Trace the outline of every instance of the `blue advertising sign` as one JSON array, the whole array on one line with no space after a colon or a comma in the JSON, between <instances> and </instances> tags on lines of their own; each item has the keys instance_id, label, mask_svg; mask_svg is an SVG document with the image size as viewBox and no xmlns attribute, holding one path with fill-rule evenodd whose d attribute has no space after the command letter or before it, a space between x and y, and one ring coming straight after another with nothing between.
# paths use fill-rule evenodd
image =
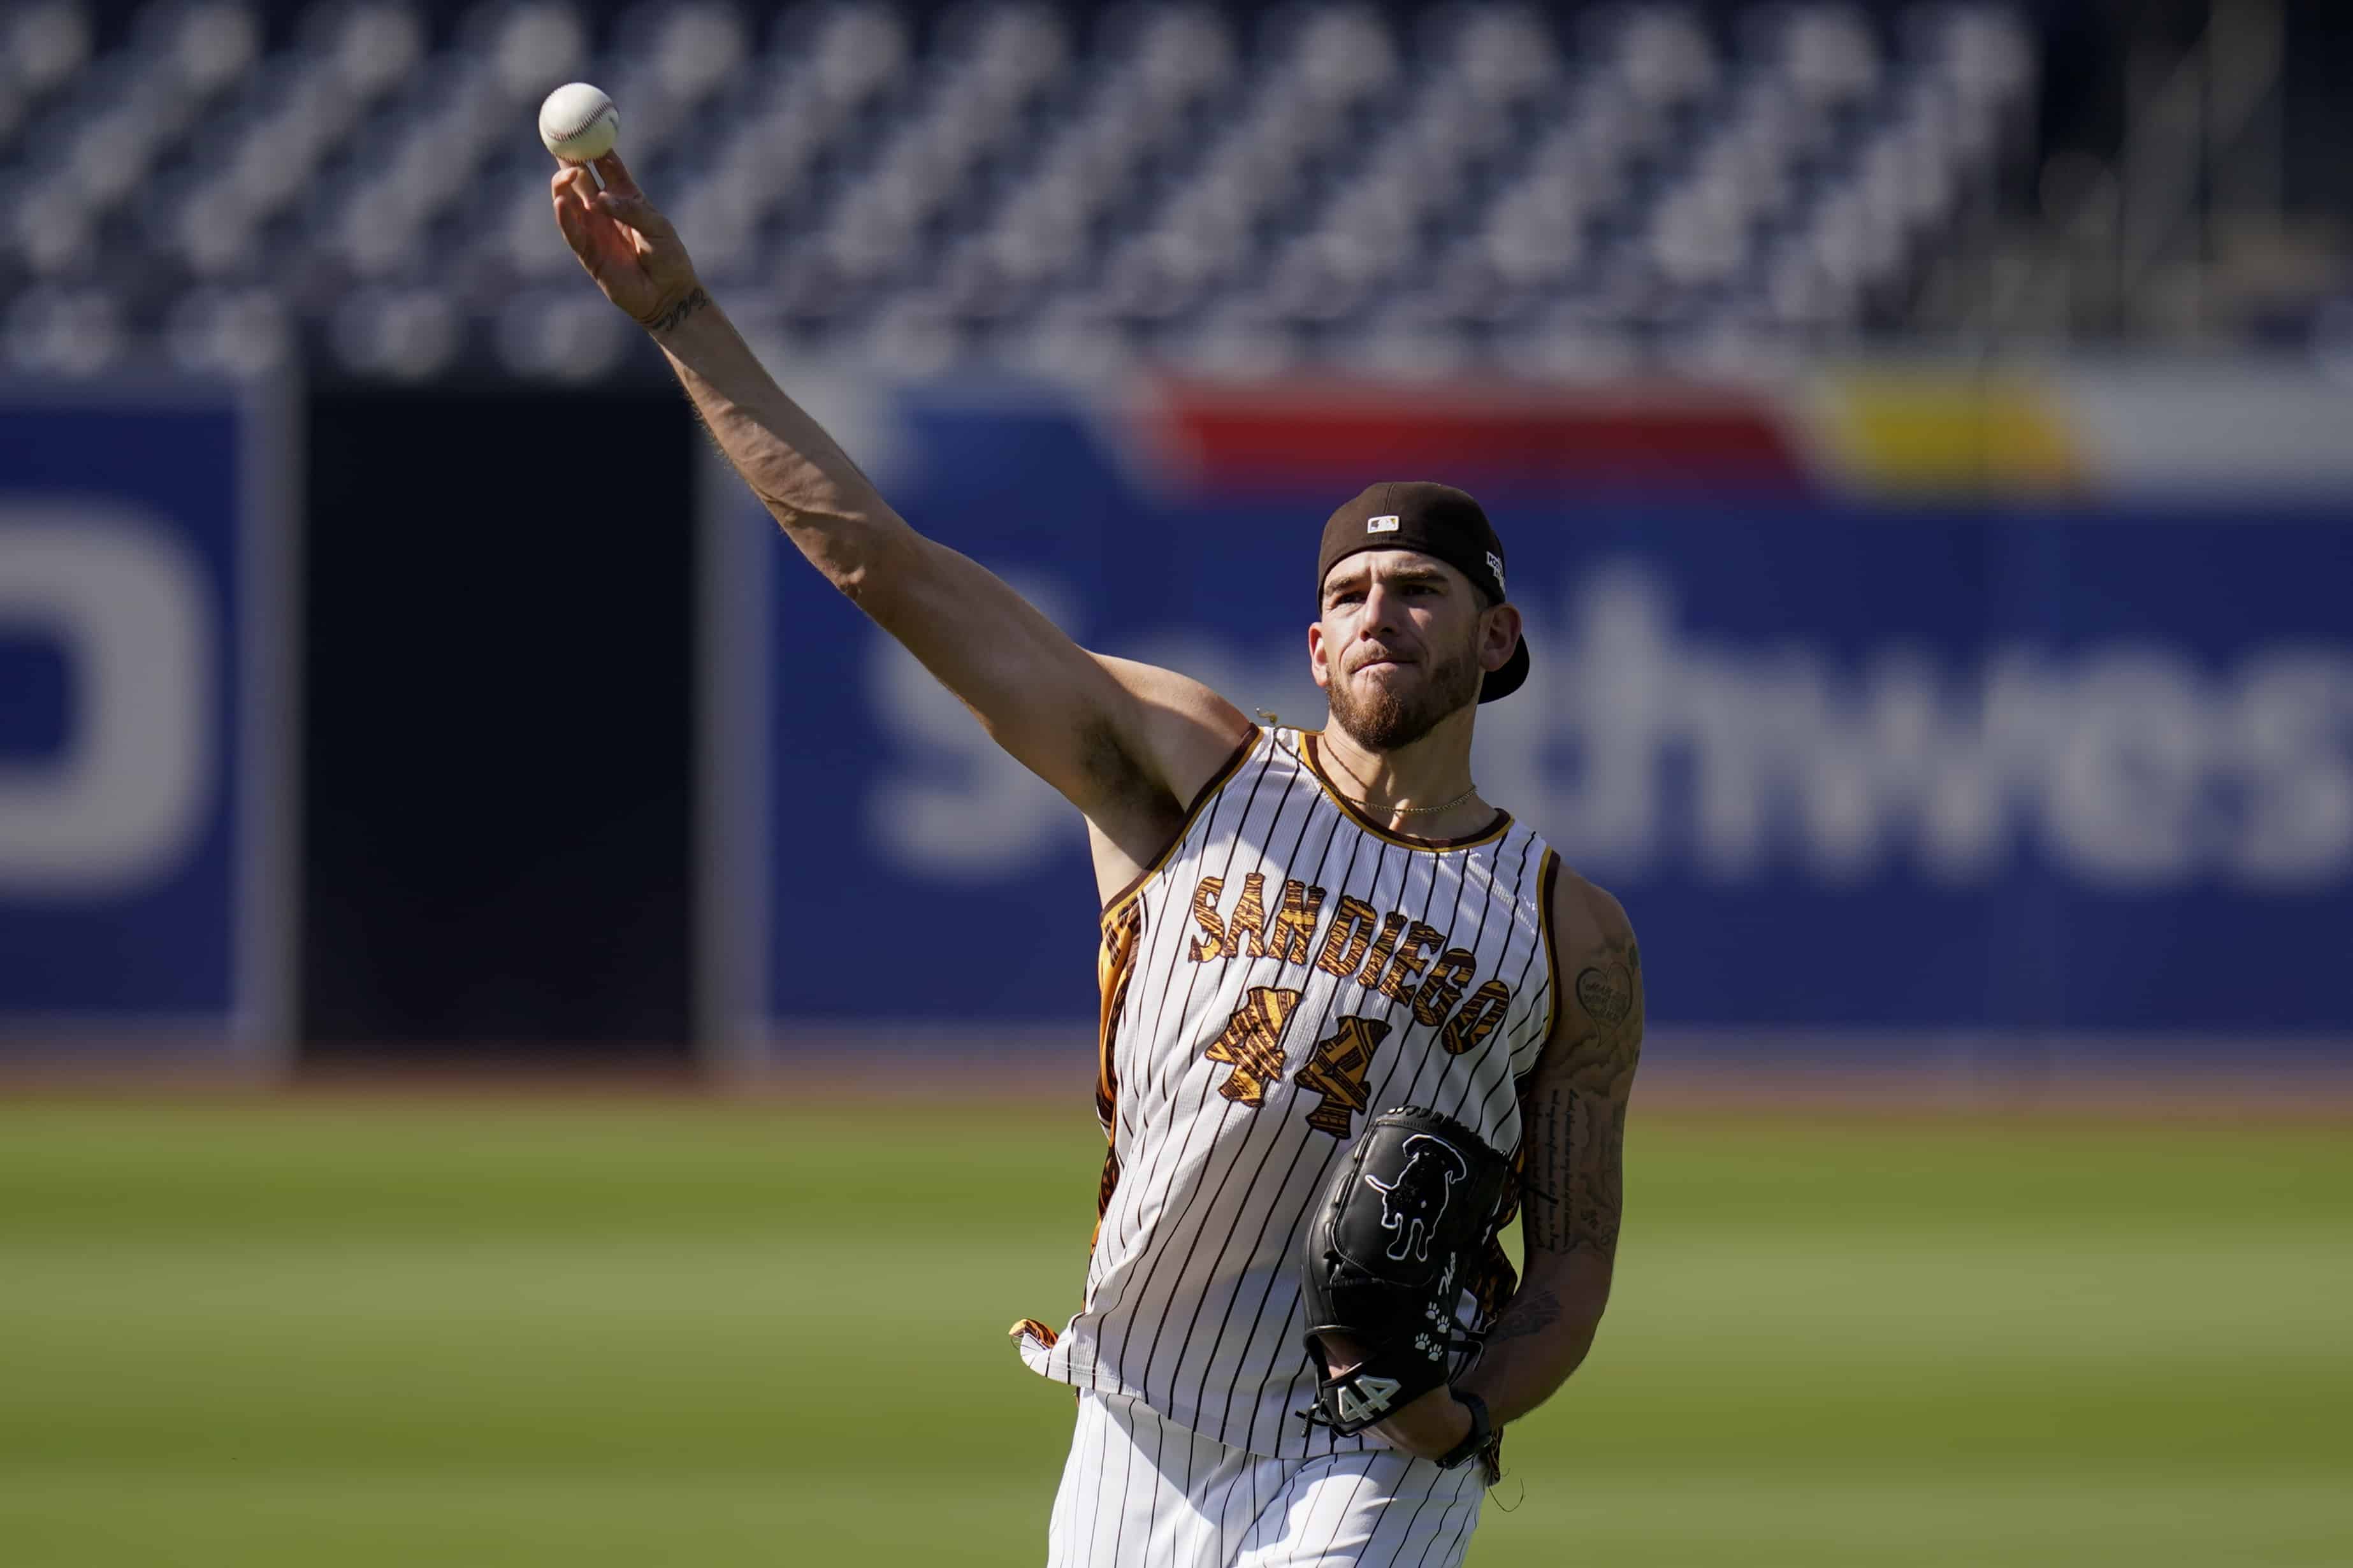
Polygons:
<instances>
[{"instance_id":1,"label":"blue advertising sign","mask_svg":"<svg viewBox=\"0 0 2353 1568\"><path fill-rule=\"evenodd\" d=\"M1503 477L1476 487L1500 529L1535 662L1525 690L1480 712L1474 769L1481 786L1623 901L1642 935L1653 1022L1734 1042L1904 1040L1923 1052L1959 1033L2057 1036L2137 1053L2223 1035L2306 1058L2353 1041L2353 508L1901 506L1786 494L1762 501L1577 495ZM750 737L740 752L721 743L723 841L741 879L713 910L750 933L730 992L741 1027L767 1039L860 1021L980 1029L1092 1018L1095 899L1081 823L1066 803L994 748L963 708L808 569L724 471L722 552L737 552L744 639L716 709ZM887 493L913 524L1000 572L1088 647L1191 672L1243 707L1322 722L1305 658L1315 542L1324 512L1357 487L1155 486L1074 411L907 402Z\"/></svg>"},{"instance_id":2,"label":"blue advertising sign","mask_svg":"<svg viewBox=\"0 0 2353 1568\"><path fill-rule=\"evenodd\" d=\"M0 383L0 1054L74 1060L127 1053L223 1064L258 1064L274 1057L284 1038L288 937L282 892L289 815L285 550L291 464L280 403L272 395L211 385L66 386Z\"/></svg>"}]
</instances>

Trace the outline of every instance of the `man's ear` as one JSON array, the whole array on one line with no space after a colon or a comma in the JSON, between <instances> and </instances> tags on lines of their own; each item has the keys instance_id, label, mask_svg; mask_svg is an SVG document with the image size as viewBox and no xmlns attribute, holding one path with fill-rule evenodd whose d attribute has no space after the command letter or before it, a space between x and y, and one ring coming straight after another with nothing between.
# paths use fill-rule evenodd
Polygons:
<instances>
[{"instance_id":1,"label":"man's ear","mask_svg":"<svg viewBox=\"0 0 2353 1568\"><path fill-rule=\"evenodd\" d=\"M1320 689L1329 689L1329 676L1324 655L1324 640L1320 621L1311 622L1307 630L1309 653L1312 677Z\"/></svg>"},{"instance_id":2,"label":"man's ear","mask_svg":"<svg viewBox=\"0 0 2353 1568\"><path fill-rule=\"evenodd\" d=\"M1518 644L1523 629L1523 616L1515 605L1504 604L1490 607L1484 614L1480 655L1482 668L1491 672L1500 669L1511 658Z\"/></svg>"}]
</instances>

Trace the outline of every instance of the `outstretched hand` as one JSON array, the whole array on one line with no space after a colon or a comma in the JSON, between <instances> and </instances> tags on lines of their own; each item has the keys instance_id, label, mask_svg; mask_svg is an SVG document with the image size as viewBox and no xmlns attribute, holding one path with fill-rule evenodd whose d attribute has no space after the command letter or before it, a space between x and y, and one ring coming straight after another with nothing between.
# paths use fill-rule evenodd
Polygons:
<instances>
[{"instance_id":1,"label":"outstretched hand","mask_svg":"<svg viewBox=\"0 0 2353 1568\"><path fill-rule=\"evenodd\" d=\"M617 153L607 153L593 162L607 186L599 192L586 164L566 163L552 176L551 190L557 222L568 245L607 299L651 331L673 325L705 299L687 252L671 225L644 196Z\"/></svg>"}]
</instances>

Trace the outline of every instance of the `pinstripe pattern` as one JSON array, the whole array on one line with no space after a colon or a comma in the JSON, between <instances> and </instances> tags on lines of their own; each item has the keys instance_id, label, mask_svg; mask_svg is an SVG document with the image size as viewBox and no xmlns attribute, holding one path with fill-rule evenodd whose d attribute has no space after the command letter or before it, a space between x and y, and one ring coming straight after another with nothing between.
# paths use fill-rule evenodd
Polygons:
<instances>
[{"instance_id":1,"label":"pinstripe pattern","mask_svg":"<svg viewBox=\"0 0 2353 1568\"><path fill-rule=\"evenodd\" d=\"M1295 1256L1308 1203L1373 1112L1410 1102L1456 1115L1508 1154L1521 1141L1518 1088L1540 1054L1555 1007L1546 891L1555 858L1537 836L1502 815L1485 832L1440 846L1398 839L1342 803L1317 768L1311 732L1264 730L1154 872L1105 911L1105 930L1134 941L1106 1042L1106 1079L1118 1089L1105 1112L1114 1172L1087 1274L1084 1308L1060 1336L1021 1335L1023 1359L1043 1375L1141 1403L1192 1436L1251 1455L1295 1461L1382 1448L1377 1433L1346 1439L1295 1418L1312 1399ZM1286 942L1278 916L1292 883L1294 932ZM1472 1322L1481 1310L1467 1290L1458 1310ZM1374 1037L1368 1065L1348 1043Z\"/></svg>"},{"instance_id":2,"label":"pinstripe pattern","mask_svg":"<svg viewBox=\"0 0 2353 1568\"><path fill-rule=\"evenodd\" d=\"M1452 1568L1461 1563L1476 1524L1482 1498L1475 1465L1447 1471L1428 1461L1388 1451L1336 1454L1306 1460L1271 1458L1226 1447L1160 1418L1147 1406L1124 1396L1086 1392L1081 1395L1074 1440L1050 1522L1047 1568Z\"/></svg>"}]
</instances>

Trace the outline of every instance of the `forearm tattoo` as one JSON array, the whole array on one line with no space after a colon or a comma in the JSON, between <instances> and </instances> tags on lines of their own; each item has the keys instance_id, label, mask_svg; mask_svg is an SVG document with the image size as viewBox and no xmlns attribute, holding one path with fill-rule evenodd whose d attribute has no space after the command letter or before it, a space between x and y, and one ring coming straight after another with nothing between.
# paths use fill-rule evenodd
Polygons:
<instances>
[{"instance_id":1,"label":"forearm tattoo","mask_svg":"<svg viewBox=\"0 0 2353 1568\"><path fill-rule=\"evenodd\" d=\"M1526 1104L1528 1159L1525 1183L1524 1238L1528 1250L1614 1258L1622 1206L1622 1152L1627 1098L1640 1054L1643 1018L1639 949L1630 939L1598 953L1575 977L1576 1011L1568 1020L1569 1033L1555 1041L1561 1059L1545 1066Z\"/></svg>"},{"instance_id":2,"label":"forearm tattoo","mask_svg":"<svg viewBox=\"0 0 2353 1568\"><path fill-rule=\"evenodd\" d=\"M1499 1342L1541 1334L1559 1321L1564 1310L1556 1293L1547 1288L1531 1285L1519 1290L1485 1332L1484 1342L1491 1346Z\"/></svg>"},{"instance_id":3,"label":"forearm tattoo","mask_svg":"<svg viewBox=\"0 0 2353 1568\"><path fill-rule=\"evenodd\" d=\"M647 318L641 319L641 323L649 332L659 333L675 329L696 312L713 302L702 286L697 285L676 302Z\"/></svg>"}]
</instances>

